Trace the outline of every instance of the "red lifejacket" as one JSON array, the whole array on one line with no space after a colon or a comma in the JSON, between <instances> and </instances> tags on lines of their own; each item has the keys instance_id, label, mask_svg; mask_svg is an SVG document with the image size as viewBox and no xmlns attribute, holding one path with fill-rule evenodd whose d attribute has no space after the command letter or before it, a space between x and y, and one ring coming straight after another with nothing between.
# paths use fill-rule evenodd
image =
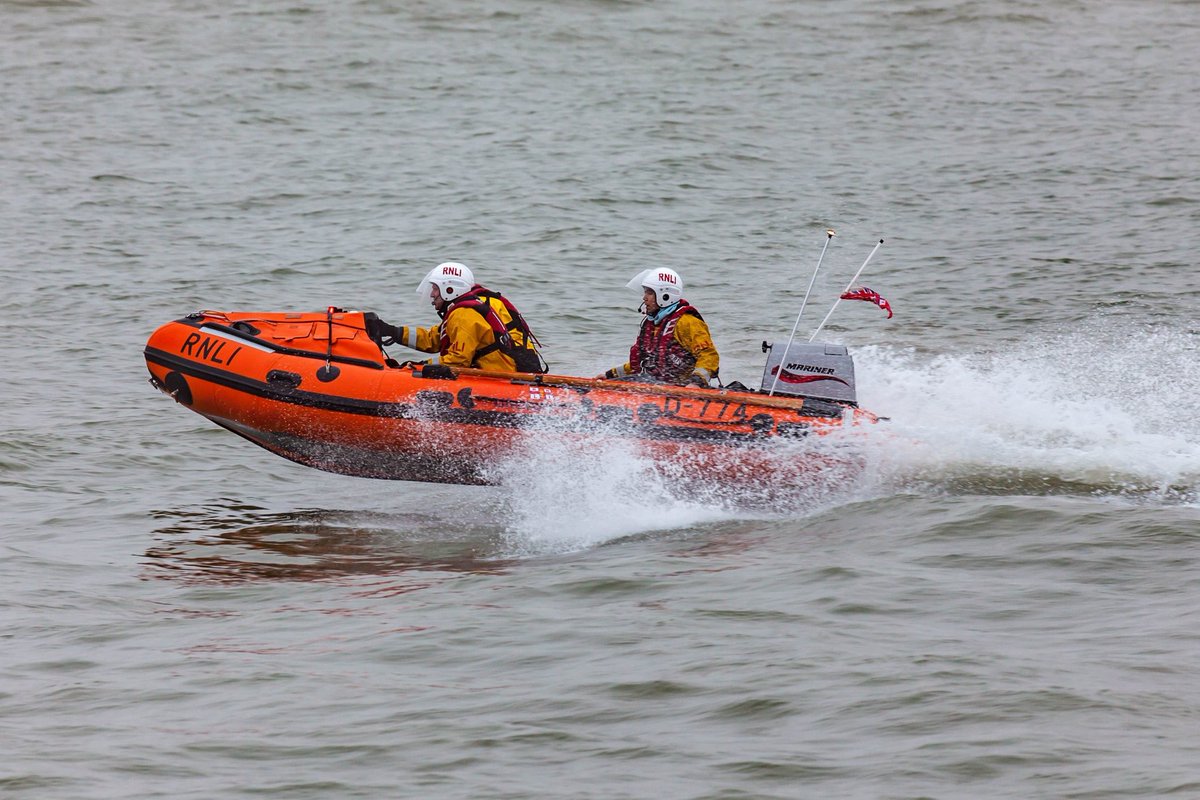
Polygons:
<instances>
[{"instance_id":1,"label":"red lifejacket","mask_svg":"<svg viewBox=\"0 0 1200 800\"><path fill-rule=\"evenodd\" d=\"M545 373L547 369L534 345L537 340L515 305L500 293L490 290L479 284L475 284L470 291L444 306L440 315L444 321L454 309L464 308L473 310L481 314L493 332L494 342L478 349L471 366L476 366L479 358L496 350L500 351L514 360L517 370L523 372ZM488 301L493 298L500 300L512 318L506 326ZM442 325L440 331L440 352L444 357L449 351L452 342ZM519 347L515 345L510 334L509 330L519 330L523 336L523 345Z\"/></svg>"},{"instance_id":2,"label":"red lifejacket","mask_svg":"<svg viewBox=\"0 0 1200 800\"><path fill-rule=\"evenodd\" d=\"M691 375L696 363L696 357L683 347L673 335L679 319L686 315L692 315L702 320L700 313L685 300L679 300L679 307L657 326L648 316L644 319L637 339L631 348L629 362L633 372L648 375L660 381L671 383L682 383Z\"/></svg>"}]
</instances>

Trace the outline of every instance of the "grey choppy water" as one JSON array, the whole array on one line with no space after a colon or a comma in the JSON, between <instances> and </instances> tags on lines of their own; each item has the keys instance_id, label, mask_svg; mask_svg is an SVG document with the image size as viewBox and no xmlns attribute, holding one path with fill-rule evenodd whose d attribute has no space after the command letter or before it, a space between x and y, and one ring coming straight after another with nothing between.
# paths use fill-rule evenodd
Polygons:
<instances>
[{"instance_id":1,"label":"grey choppy water","mask_svg":"<svg viewBox=\"0 0 1200 800\"><path fill-rule=\"evenodd\" d=\"M76 3L0 0L0 279L2 530L0 688L0 789L13 798L159 797L1152 797L1200 795L1196 611L1200 597L1200 384L1195 256L1200 225L1195 3L850 2L828 7L782 2L358 3ZM176 407L145 384L140 348L155 325L197 308L370 308L396 322L430 318L413 288L430 264L455 256L521 303L561 372L593 374L627 349L637 318L622 284L646 262L679 267L715 332L726 379L756 380L762 340L788 331L828 224L839 230L816 288L824 303L884 237L866 280L897 308L891 322L870 307L840 308L829 333L856 348L864 405L890 417L861 480L811 495L803 508L730 508L718 498L682 498L618 452L577 464L539 454L502 489L385 484L317 473L277 460Z\"/></svg>"}]
</instances>

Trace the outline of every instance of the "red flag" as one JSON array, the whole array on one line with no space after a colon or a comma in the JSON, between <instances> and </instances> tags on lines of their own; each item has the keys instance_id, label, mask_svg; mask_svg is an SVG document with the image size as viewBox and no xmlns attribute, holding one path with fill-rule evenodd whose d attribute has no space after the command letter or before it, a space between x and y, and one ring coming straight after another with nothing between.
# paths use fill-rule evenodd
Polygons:
<instances>
[{"instance_id":1,"label":"red flag","mask_svg":"<svg viewBox=\"0 0 1200 800\"><path fill-rule=\"evenodd\" d=\"M887 312L889 319L893 317L893 313L889 302L874 291L866 287L860 287L855 290L841 294L841 299L846 300L859 300L871 302L875 304Z\"/></svg>"}]
</instances>

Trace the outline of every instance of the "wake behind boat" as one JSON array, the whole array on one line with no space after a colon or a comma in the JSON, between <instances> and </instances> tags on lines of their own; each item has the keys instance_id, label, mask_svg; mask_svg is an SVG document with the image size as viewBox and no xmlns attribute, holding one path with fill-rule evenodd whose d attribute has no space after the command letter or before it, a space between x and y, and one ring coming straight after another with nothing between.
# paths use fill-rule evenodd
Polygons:
<instances>
[{"instance_id":1,"label":"wake behind boat","mask_svg":"<svg viewBox=\"0 0 1200 800\"><path fill-rule=\"evenodd\" d=\"M377 336L375 314L331 308L322 313L200 311L164 325L152 334L144 351L152 383L181 404L277 455L307 466L352 476L443 483L486 484L499 482L498 465L549 436L557 442L619 442L677 474L716 484L805 481L830 466L829 456L801 446L781 460L777 447L811 441L878 418L857 407L852 359L844 346L816 343L770 348L760 390L749 390L739 384L715 389L543 374L499 373L463 368L422 369L421 365L402 365L389 358Z\"/></svg>"}]
</instances>

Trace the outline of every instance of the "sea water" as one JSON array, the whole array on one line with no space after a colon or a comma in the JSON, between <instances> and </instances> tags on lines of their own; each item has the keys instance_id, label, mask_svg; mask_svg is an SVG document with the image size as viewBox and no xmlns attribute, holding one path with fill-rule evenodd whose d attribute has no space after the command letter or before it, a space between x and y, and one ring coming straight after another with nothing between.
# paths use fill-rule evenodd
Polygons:
<instances>
[{"instance_id":1,"label":"sea water","mask_svg":"<svg viewBox=\"0 0 1200 800\"><path fill-rule=\"evenodd\" d=\"M0 179L1 525L0 794L14 798L979 798L1199 797L1200 477L1198 75L1193 63L1200 9L1194 2L698 2L582 1L123 3L0 0ZM155 326L198 309L320 310L331 304L374 311L394 325L436 322L417 283L436 262L458 259L523 309L556 372L590 377L624 360L640 319L627 280L655 263L678 269L721 350L721 377L754 385L765 363L761 343L787 337L830 227L835 231L798 333L805 340L881 237L885 241L859 280L891 301L892 320L871 304L842 302L821 335L855 354L861 405L888 419L867 434L864 472L835 478L799 503L741 505L687 493L620 444L566 452L535 442L497 487L439 486L332 476L283 461L174 404L147 383L141 347Z\"/></svg>"}]
</instances>

